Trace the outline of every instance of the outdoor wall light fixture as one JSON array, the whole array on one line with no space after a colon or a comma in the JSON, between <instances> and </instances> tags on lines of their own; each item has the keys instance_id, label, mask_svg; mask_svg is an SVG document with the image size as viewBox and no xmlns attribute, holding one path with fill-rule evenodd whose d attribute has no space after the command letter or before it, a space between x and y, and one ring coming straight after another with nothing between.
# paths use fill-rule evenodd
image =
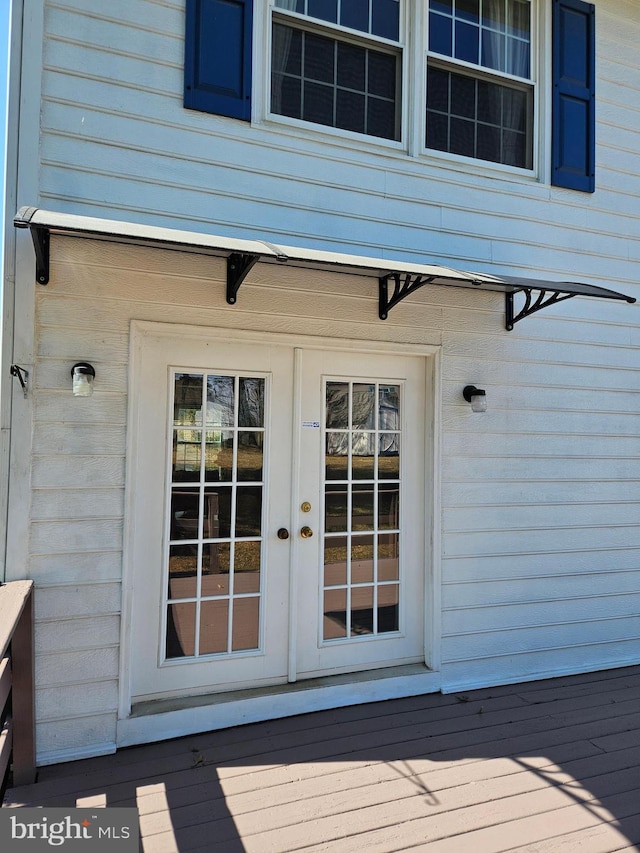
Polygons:
<instances>
[{"instance_id":1,"label":"outdoor wall light fixture","mask_svg":"<svg viewBox=\"0 0 640 853\"><path fill-rule=\"evenodd\" d=\"M478 413L487 411L486 390L479 389L472 385L467 385L463 390L464 399L471 404L472 411Z\"/></svg>"},{"instance_id":2,"label":"outdoor wall light fixture","mask_svg":"<svg viewBox=\"0 0 640 853\"><path fill-rule=\"evenodd\" d=\"M93 395L93 384L95 376L95 370L93 366L86 362L79 362L74 365L71 370L73 396L86 397Z\"/></svg>"}]
</instances>

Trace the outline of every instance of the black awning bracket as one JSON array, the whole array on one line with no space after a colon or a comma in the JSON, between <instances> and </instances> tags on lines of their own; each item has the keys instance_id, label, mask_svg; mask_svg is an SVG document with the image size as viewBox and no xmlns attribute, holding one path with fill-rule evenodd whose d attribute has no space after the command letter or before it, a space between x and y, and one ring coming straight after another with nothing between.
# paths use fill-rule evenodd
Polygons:
<instances>
[{"instance_id":1,"label":"black awning bracket","mask_svg":"<svg viewBox=\"0 0 640 853\"><path fill-rule=\"evenodd\" d=\"M259 259L259 255L254 254L234 253L230 254L227 260L227 281L226 300L228 304L233 305L237 303L237 294L240 287L247 275Z\"/></svg>"},{"instance_id":2,"label":"black awning bracket","mask_svg":"<svg viewBox=\"0 0 640 853\"><path fill-rule=\"evenodd\" d=\"M549 292L543 289L538 292L538 296L532 300L533 288L525 288L521 291L525 296L525 301L523 306L516 316L514 312L514 292L507 292L505 295L505 326L508 331L513 330L515 324L521 320L542 309L565 300L573 297L578 294L570 293L565 293L558 291Z\"/></svg>"},{"instance_id":3,"label":"black awning bracket","mask_svg":"<svg viewBox=\"0 0 640 853\"><path fill-rule=\"evenodd\" d=\"M391 309L406 297L418 289L434 280L435 276L427 276L419 274L403 273L392 273L379 278L379 319L386 320ZM393 293L389 298L389 280L393 281Z\"/></svg>"}]
</instances>

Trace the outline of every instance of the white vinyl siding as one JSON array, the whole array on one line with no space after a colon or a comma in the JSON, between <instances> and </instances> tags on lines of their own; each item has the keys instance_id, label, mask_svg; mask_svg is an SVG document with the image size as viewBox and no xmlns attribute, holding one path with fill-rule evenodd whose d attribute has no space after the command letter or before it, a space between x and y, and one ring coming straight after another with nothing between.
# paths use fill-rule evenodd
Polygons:
<instances>
[{"instance_id":1,"label":"white vinyl siding","mask_svg":"<svg viewBox=\"0 0 640 853\"><path fill-rule=\"evenodd\" d=\"M22 232L25 262L17 272L20 293L35 293L37 311L31 491L28 565L8 566L8 573L35 578L37 607L38 747L41 762L108 749L115 743L123 542L129 330L131 319L365 340L442 346L442 667L444 690L640 661L640 455L639 306L577 298L536 314L506 333L501 295L426 286L378 321L376 280L257 264L241 288L235 308L224 302L225 263L208 257L53 237L51 285L34 285L31 240ZM463 168L385 148L373 149L279 126L254 125L182 109L184 8L182 2L70 0L46 3L40 162L26 161L21 168L40 175L39 198L20 199L48 209L416 262L439 262L482 272L587 281L637 296L640 253L640 112L637 108L640 10L636 0L598 0L598 189L588 197L476 165ZM85 359L97 367L96 392L88 401L71 397L70 366ZM472 414L461 393L469 382L487 389L488 413ZM75 708L58 708L57 691L70 688L79 699ZM18 337L31 334L18 315ZM18 398L13 432L20 429Z\"/></svg>"}]
</instances>

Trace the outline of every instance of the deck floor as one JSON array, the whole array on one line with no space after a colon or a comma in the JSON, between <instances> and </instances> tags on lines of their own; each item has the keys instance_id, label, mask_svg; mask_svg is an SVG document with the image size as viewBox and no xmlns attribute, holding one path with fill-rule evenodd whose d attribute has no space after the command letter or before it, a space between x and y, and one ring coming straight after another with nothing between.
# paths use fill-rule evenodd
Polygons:
<instances>
[{"instance_id":1,"label":"deck floor","mask_svg":"<svg viewBox=\"0 0 640 853\"><path fill-rule=\"evenodd\" d=\"M121 750L115 755L41 768L37 784L7 791L6 806L137 806L144 852L281 853L288 851L348 853L396 853L406 850L427 850L431 853L499 853L504 850L531 853L603 853L640 850L640 666L451 695L434 694L310 714Z\"/></svg>"}]
</instances>

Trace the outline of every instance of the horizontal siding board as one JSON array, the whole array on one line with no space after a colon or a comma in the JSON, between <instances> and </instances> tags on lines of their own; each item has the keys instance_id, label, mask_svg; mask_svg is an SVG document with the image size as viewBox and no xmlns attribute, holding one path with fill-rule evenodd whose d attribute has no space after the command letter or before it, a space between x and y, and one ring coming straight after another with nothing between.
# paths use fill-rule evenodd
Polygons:
<instances>
[{"instance_id":1,"label":"horizontal siding board","mask_svg":"<svg viewBox=\"0 0 640 853\"><path fill-rule=\"evenodd\" d=\"M552 574L548 567L544 574L545 562L543 558L538 557L538 577L501 576L491 581L481 579L469 580L465 583L446 582L443 586L443 606L445 610L478 606L546 601L551 597L559 600L601 595L625 595L629 593L633 595L638 593L637 575L634 571L620 572L613 570L603 572L604 558L600 558L601 570L581 573ZM570 563L567 559L564 564L568 567Z\"/></svg>"},{"instance_id":2,"label":"horizontal siding board","mask_svg":"<svg viewBox=\"0 0 640 853\"><path fill-rule=\"evenodd\" d=\"M89 550L81 554L52 554L30 555L28 566L28 576L34 580L36 585L54 585L69 583L85 582L89 579L94 582L99 583L107 581L119 581L122 577L122 554L118 551L101 552L94 550Z\"/></svg>"},{"instance_id":3,"label":"horizontal siding board","mask_svg":"<svg viewBox=\"0 0 640 853\"><path fill-rule=\"evenodd\" d=\"M37 759L57 753L62 753L67 750L81 752L83 748L93 748L105 744L115 744L116 713L112 712L84 717L77 715L63 721L42 721L38 726L37 753Z\"/></svg>"},{"instance_id":4,"label":"horizontal siding board","mask_svg":"<svg viewBox=\"0 0 640 853\"><path fill-rule=\"evenodd\" d=\"M56 652L78 651L84 649L103 649L111 646L116 647L119 642L119 618L115 616L100 616L88 618L69 618L62 620L36 623L35 638L35 646L38 654L43 653L50 654Z\"/></svg>"},{"instance_id":5,"label":"horizontal siding board","mask_svg":"<svg viewBox=\"0 0 640 853\"><path fill-rule=\"evenodd\" d=\"M85 584L67 585L60 587L38 587L37 594L35 598L35 617L39 620L65 619L71 612L78 617L118 614L121 608L121 584L92 584L88 577Z\"/></svg>"},{"instance_id":6,"label":"horizontal siding board","mask_svg":"<svg viewBox=\"0 0 640 853\"><path fill-rule=\"evenodd\" d=\"M77 651L50 653L43 652L36 658L36 683L40 689L51 687L63 687L69 684L89 682L96 682L100 680L115 680L118 676L119 665L117 648L90 649Z\"/></svg>"},{"instance_id":7,"label":"horizontal siding board","mask_svg":"<svg viewBox=\"0 0 640 853\"><path fill-rule=\"evenodd\" d=\"M540 627L565 623L569 625L588 621L636 617L640 609L640 593L629 593L622 595L599 595L549 600L542 602L528 602L519 604L493 605L477 608L470 607L464 610L457 608L445 609L443 615L443 636L471 636L477 632L488 633L498 630Z\"/></svg>"},{"instance_id":8,"label":"horizontal siding board","mask_svg":"<svg viewBox=\"0 0 640 853\"><path fill-rule=\"evenodd\" d=\"M454 587L458 584L495 583L498 589L505 581L522 583L518 590L526 589L530 579L546 583L561 584L559 595L569 598L590 593L592 584L604 594L637 592L638 549L628 548L606 552L592 549L578 549L574 551L553 553L521 553L517 555L493 555L489 557L463 557L446 559L443 569L445 587ZM491 603L497 591L490 586L478 592L482 601ZM457 592L453 591L448 601L449 608L455 605ZM473 592L467 590L463 593L474 603ZM465 607L466 598L460 602L460 606Z\"/></svg>"},{"instance_id":9,"label":"horizontal siding board","mask_svg":"<svg viewBox=\"0 0 640 853\"><path fill-rule=\"evenodd\" d=\"M32 494L31 516L34 521L75 519L82 518L122 518L124 510L124 488L82 489L69 489L63 490L52 488L34 490Z\"/></svg>"},{"instance_id":10,"label":"horizontal siding board","mask_svg":"<svg viewBox=\"0 0 640 853\"><path fill-rule=\"evenodd\" d=\"M34 488L68 488L123 487L125 477L125 463L123 457L105 456L100 457L92 456L83 457L76 455L74 465L70 465L68 457L62 456L38 456L34 458L32 476L32 484Z\"/></svg>"},{"instance_id":11,"label":"horizontal siding board","mask_svg":"<svg viewBox=\"0 0 640 853\"><path fill-rule=\"evenodd\" d=\"M102 519L72 520L68 519L64 521L52 522L43 521L33 522L31 532L31 550L33 554L60 553L81 553L88 550L119 550L122 546L122 522L118 520Z\"/></svg>"},{"instance_id":12,"label":"horizontal siding board","mask_svg":"<svg viewBox=\"0 0 640 853\"><path fill-rule=\"evenodd\" d=\"M72 431L65 423L39 421L34 428L33 451L36 455L67 456L77 455L80 449L84 455L122 456L125 443L125 424L102 424L99 430L95 429L95 424L74 424ZM102 377L99 378L100 384L102 384Z\"/></svg>"},{"instance_id":13,"label":"horizontal siding board","mask_svg":"<svg viewBox=\"0 0 640 853\"><path fill-rule=\"evenodd\" d=\"M508 506L514 504L531 505L540 503L545 504L572 505L576 503L610 501L614 503L622 501L640 501L640 483L636 481L625 481L623 490L618 481L583 481L579 483L554 479L550 481L532 482L443 482L443 502L445 506Z\"/></svg>"},{"instance_id":14,"label":"horizontal siding board","mask_svg":"<svg viewBox=\"0 0 640 853\"><path fill-rule=\"evenodd\" d=\"M541 532L547 532L549 537L554 536L557 528L561 527L578 529L588 527L634 526L640 524L640 502L611 504L604 503L582 504L560 504L527 506L461 507L446 507L443 513L443 530L454 535L461 531L483 531L500 537L505 530L535 530Z\"/></svg>"},{"instance_id":15,"label":"horizontal siding board","mask_svg":"<svg viewBox=\"0 0 640 853\"><path fill-rule=\"evenodd\" d=\"M546 529L506 529L501 531L498 537L494 531L457 532L443 535L443 553L446 557L495 555L540 552L538 553L572 551L578 549L591 549L603 551L618 548L640 548L640 525L636 524L615 527L605 527L601 526L576 529L560 527L555 527L552 534Z\"/></svg>"},{"instance_id":16,"label":"horizontal siding board","mask_svg":"<svg viewBox=\"0 0 640 853\"><path fill-rule=\"evenodd\" d=\"M48 721L57 720L63 721L73 717L79 713L84 715L95 714L103 714L110 711L114 713L117 709L118 690L116 681L112 680L76 685L65 685L61 687L38 689L36 693L36 719L38 724Z\"/></svg>"}]
</instances>

